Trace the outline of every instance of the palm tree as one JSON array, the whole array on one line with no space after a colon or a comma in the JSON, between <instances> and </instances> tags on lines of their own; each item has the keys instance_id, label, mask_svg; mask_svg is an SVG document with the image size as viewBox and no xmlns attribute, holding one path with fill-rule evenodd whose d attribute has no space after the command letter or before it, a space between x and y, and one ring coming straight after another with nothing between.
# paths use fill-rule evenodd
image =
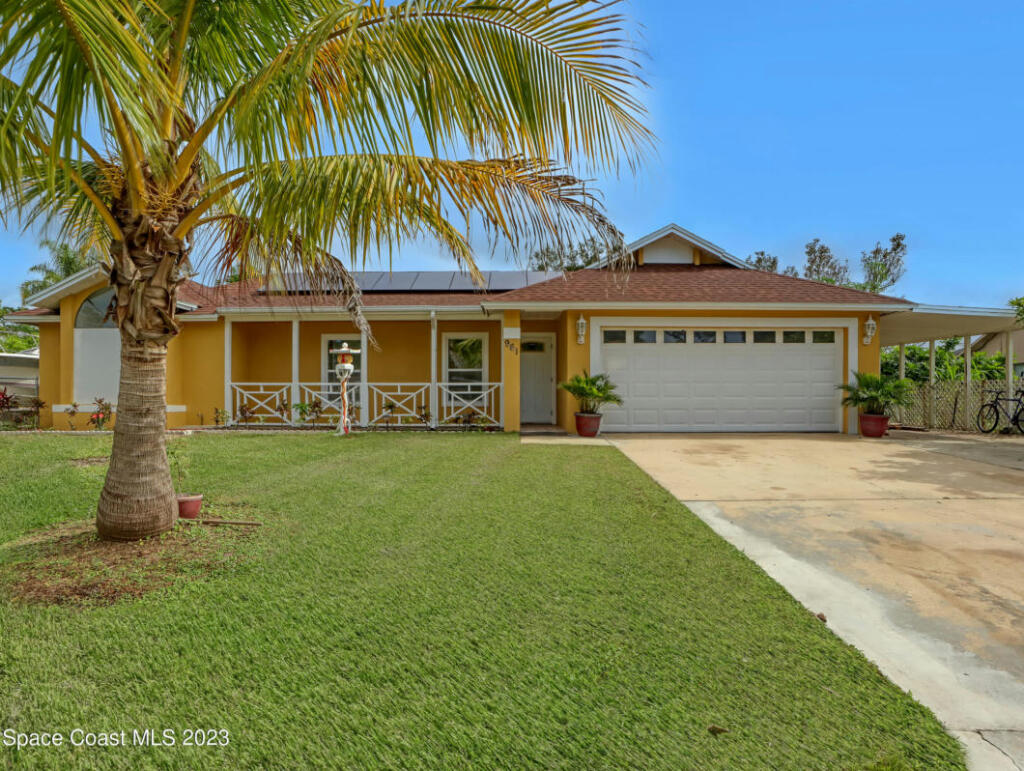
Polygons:
<instances>
[{"instance_id":1,"label":"palm tree","mask_svg":"<svg viewBox=\"0 0 1024 771\"><path fill-rule=\"evenodd\" d=\"M341 292L359 324L358 292L344 266L327 251L334 245L355 264L414 237L432 236L473 276L480 278L467 237L471 223L512 248L551 246L592 233L613 244L619 237L594 195L573 173L634 168L652 141L638 95L641 84L621 17L606 3L571 0L362 0L11 0L0 7L0 195L28 224L56 226L64 239L104 246L115 296L111 308L122 337L120 392L111 461L98 507L97 530L105 539L136 539L171 528L176 510L164 444L166 343L179 331L175 315L177 287L191 271L190 253L197 240L210 244L206 268L220 276L302 272L317 289Z\"/></svg>"},{"instance_id":2,"label":"palm tree","mask_svg":"<svg viewBox=\"0 0 1024 771\"><path fill-rule=\"evenodd\" d=\"M39 277L26 280L19 286L23 305L27 298L60 281L73 275L96 261L95 257L86 250L73 248L71 245L46 239L39 245L50 250L50 257L46 262L35 265L28 269L28 273L36 273Z\"/></svg>"}]
</instances>

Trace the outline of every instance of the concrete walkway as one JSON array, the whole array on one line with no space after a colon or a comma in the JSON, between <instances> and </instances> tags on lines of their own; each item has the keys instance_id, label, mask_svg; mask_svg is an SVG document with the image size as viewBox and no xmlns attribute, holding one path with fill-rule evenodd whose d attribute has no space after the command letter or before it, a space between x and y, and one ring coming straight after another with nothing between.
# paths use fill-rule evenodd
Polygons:
<instances>
[{"instance_id":1,"label":"concrete walkway","mask_svg":"<svg viewBox=\"0 0 1024 771\"><path fill-rule=\"evenodd\" d=\"M1024 770L1024 438L932 435L905 432L880 441L833 435L610 435L610 441L731 543L740 548L809 609L825 614L831 629L871 658L887 676L933 710L946 727L965 743L972 768Z\"/></svg>"}]
</instances>

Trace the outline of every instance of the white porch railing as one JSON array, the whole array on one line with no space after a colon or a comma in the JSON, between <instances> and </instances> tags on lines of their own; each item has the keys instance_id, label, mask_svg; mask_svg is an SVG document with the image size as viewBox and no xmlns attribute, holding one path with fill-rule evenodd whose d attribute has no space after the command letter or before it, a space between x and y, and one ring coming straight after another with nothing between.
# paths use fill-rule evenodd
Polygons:
<instances>
[{"instance_id":1,"label":"white porch railing","mask_svg":"<svg viewBox=\"0 0 1024 771\"><path fill-rule=\"evenodd\" d=\"M438 383L440 419L441 424L466 424L488 426L501 426L501 383L470 384L466 383Z\"/></svg>"},{"instance_id":2,"label":"white porch railing","mask_svg":"<svg viewBox=\"0 0 1024 771\"><path fill-rule=\"evenodd\" d=\"M500 383L349 383L347 387L351 422L360 427L441 426L469 426L490 427L502 425L502 387ZM326 382L299 383L297 387L298 401L293 403L293 383L232 383L232 415L234 424L249 425L336 425L341 415L341 400L339 383ZM307 405L306 418L302 418L296 404ZM437 404L438 415L431 413L431 404ZM366 404L362 404L361 393L365 393Z\"/></svg>"},{"instance_id":3,"label":"white porch railing","mask_svg":"<svg viewBox=\"0 0 1024 771\"><path fill-rule=\"evenodd\" d=\"M232 383L233 402L231 412L234 423L249 424L291 424L291 383Z\"/></svg>"}]
</instances>

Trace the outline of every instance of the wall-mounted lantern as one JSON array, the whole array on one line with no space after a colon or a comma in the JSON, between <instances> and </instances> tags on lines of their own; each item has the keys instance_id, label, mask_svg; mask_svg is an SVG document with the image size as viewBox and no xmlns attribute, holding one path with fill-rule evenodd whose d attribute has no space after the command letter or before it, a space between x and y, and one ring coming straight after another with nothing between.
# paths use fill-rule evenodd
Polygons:
<instances>
[{"instance_id":1,"label":"wall-mounted lantern","mask_svg":"<svg viewBox=\"0 0 1024 771\"><path fill-rule=\"evenodd\" d=\"M580 314L576 323L577 343L581 345L584 344L586 335L587 325L586 319Z\"/></svg>"},{"instance_id":2,"label":"wall-mounted lantern","mask_svg":"<svg viewBox=\"0 0 1024 771\"><path fill-rule=\"evenodd\" d=\"M877 322L870 315L868 319L864 324L864 330L865 334L863 340L864 345L870 345L877 331Z\"/></svg>"}]
</instances>

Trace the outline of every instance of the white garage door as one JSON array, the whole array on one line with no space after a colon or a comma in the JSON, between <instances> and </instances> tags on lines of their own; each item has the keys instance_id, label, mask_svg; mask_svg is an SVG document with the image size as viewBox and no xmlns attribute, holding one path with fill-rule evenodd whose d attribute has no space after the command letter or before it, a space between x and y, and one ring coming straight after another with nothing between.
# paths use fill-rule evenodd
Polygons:
<instances>
[{"instance_id":1,"label":"white garage door","mask_svg":"<svg viewBox=\"0 0 1024 771\"><path fill-rule=\"evenodd\" d=\"M751 329L699 327L604 327L600 331L601 360L595 368L609 375L625 401L622 407L606 407L603 429L609 431L839 431L841 426L840 396L835 386L841 381L843 339L841 329Z\"/></svg>"}]
</instances>

